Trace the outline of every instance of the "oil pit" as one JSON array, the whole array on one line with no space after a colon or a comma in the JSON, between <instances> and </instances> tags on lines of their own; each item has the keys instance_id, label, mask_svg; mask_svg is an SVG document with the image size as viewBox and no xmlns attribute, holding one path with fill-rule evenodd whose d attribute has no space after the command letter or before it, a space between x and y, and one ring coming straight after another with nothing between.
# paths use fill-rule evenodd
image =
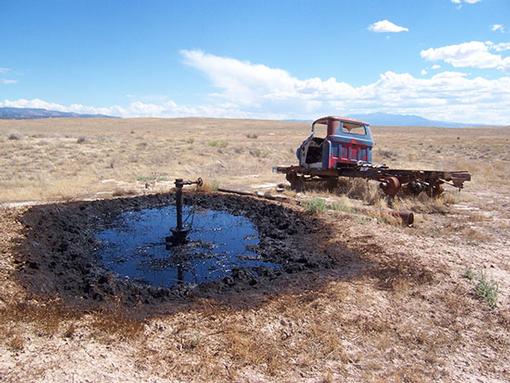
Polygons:
<instances>
[{"instance_id":1,"label":"oil pit","mask_svg":"<svg viewBox=\"0 0 510 383\"><path fill-rule=\"evenodd\" d=\"M170 246L165 240L171 228L176 226L176 206L165 206L122 213L108 229L97 232L96 238L100 244L97 254L106 268L121 276L159 287L173 288L178 284L200 284L229 278L233 271L241 269L250 270L256 273L264 268L279 269L279 264L264 261L256 251L259 243L259 235L256 227L248 218L223 211L185 206L183 212L189 232L186 243L178 246Z\"/></svg>"},{"instance_id":2,"label":"oil pit","mask_svg":"<svg viewBox=\"0 0 510 383\"><path fill-rule=\"evenodd\" d=\"M181 217L185 228L190 228L184 244L169 247L168 238L176 228L176 194L168 193L102 200L59 203L35 206L26 209L19 218L23 228L17 251L17 278L29 293L61 299L66 302L93 305L109 302L126 305L153 304L191 297L222 296L226 294L240 294L244 291L260 291L261 296L275 289L287 288L290 277L296 288L303 285L302 278L312 272L343 265L350 252L332 241L336 234L332 226L318 217L306 213L298 206L252 197L186 190L183 194L183 213Z\"/></svg>"}]
</instances>

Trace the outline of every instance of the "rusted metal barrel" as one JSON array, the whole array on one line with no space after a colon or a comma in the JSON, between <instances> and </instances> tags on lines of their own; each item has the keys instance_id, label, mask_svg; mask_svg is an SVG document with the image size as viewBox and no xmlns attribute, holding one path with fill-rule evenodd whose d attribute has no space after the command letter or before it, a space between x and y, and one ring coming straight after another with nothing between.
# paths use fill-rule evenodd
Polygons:
<instances>
[{"instance_id":1,"label":"rusted metal barrel","mask_svg":"<svg viewBox=\"0 0 510 383\"><path fill-rule=\"evenodd\" d=\"M414 216L413 212L402 210L404 211L392 210L386 210L386 211L389 215L393 216L402 220L402 224L406 226L412 225L414 222Z\"/></svg>"}]
</instances>

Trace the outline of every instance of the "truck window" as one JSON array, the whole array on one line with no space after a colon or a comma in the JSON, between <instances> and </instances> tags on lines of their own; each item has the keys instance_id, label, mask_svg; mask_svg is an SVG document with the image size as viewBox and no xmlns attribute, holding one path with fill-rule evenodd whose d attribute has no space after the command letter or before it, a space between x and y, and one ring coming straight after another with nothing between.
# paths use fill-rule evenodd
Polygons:
<instances>
[{"instance_id":1,"label":"truck window","mask_svg":"<svg viewBox=\"0 0 510 383\"><path fill-rule=\"evenodd\" d=\"M347 123L343 123L342 126L342 132L347 133L359 135L366 135L366 130L364 125L359 125Z\"/></svg>"},{"instance_id":2,"label":"truck window","mask_svg":"<svg viewBox=\"0 0 510 383\"><path fill-rule=\"evenodd\" d=\"M318 137L323 137L323 138L327 136L327 126L324 124L316 124L315 127L315 136Z\"/></svg>"}]
</instances>

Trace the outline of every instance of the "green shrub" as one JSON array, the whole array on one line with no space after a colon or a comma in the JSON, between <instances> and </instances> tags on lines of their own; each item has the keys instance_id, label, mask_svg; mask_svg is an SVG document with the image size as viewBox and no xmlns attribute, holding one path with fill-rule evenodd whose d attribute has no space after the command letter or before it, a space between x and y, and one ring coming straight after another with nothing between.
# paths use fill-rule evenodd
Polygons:
<instances>
[{"instance_id":1,"label":"green shrub","mask_svg":"<svg viewBox=\"0 0 510 383\"><path fill-rule=\"evenodd\" d=\"M481 273L477 284L475 288L475 293L480 299L484 301L492 308L496 307L497 303L498 287L497 283L493 280L488 280L483 272Z\"/></svg>"},{"instance_id":2,"label":"green shrub","mask_svg":"<svg viewBox=\"0 0 510 383\"><path fill-rule=\"evenodd\" d=\"M313 214L316 214L321 213L325 211L327 207L326 202L324 199L316 197L306 201L304 204L305 209L309 212Z\"/></svg>"},{"instance_id":3,"label":"green shrub","mask_svg":"<svg viewBox=\"0 0 510 383\"><path fill-rule=\"evenodd\" d=\"M212 140L214 141L209 141L208 144L209 146L219 148L225 148L228 146L228 142L224 140Z\"/></svg>"},{"instance_id":4,"label":"green shrub","mask_svg":"<svg viewBox=\"0 0 510 383\"><path fill-rule=\"evenodd\" d=\"M474 280L475 276L475 275L474 271L468 268L469 269L466 269L463 275L463 277L471 281Z\"/></svg>"}]
</instances>

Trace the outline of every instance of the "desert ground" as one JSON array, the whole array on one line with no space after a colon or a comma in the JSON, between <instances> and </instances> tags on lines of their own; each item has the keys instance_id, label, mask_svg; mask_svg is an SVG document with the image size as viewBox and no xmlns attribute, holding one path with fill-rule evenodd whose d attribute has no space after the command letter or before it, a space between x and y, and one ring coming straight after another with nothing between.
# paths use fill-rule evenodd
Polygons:
<instances>
[{"instance_id":1,"label":"desert ground","mask_svg":"<svg viewBox=\"0 0 510 383\"><path fill-rule=\"evenodd\" d=\"M298 194L286 189L284 202L218 193L218 187L249 191L273 191L286 177L272 172L272 166L296 164L295 149L308 134L308 124L298 122L188 118L182 119L65 119L0 121L0 332L0 380L8 382L31 381L107 382L111 381L196 382L223 381L254 382L421 382L425 381L466 382L510 382L510 127L447 129L407 127L372 127L375 140L374 162L410 169L469 170L473 178L461 192L451 187L439 198L398 196L392 207L415 212L415 223L408 228L380 213L388 207L376 184L346 181L332 194L317 189ZM116 294L99 290L83 293L80 272L67 273L63 257L77 257L95 264L87 236L95 220L126 209L173 202L173 178L204 178L205 187L185 191L191 199L205 204L226 202L252 216L263 236L271 237L274 225L286 216L293 231L280 231L286 246L280 257L304 257L304 266L250 283L162 296L160 291L139 293L140 301L124 299L129 286L114 285Z\"/></svg>"}]
</instances>

